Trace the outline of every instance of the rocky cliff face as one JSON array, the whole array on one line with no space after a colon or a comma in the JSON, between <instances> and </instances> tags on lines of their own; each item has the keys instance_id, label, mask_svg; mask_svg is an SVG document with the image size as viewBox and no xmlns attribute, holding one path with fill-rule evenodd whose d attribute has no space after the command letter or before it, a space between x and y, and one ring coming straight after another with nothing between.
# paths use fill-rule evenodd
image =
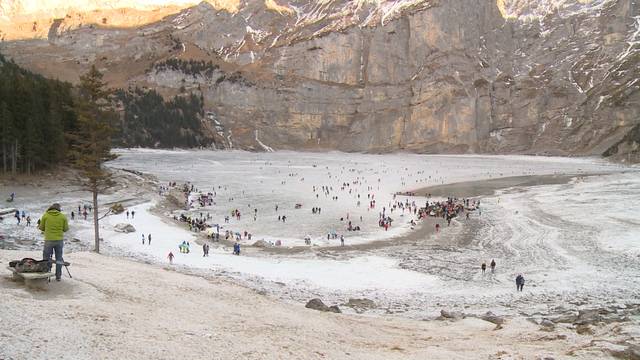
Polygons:
<instances>
[{"instance_id":1,"label":"rocky cliff face","mask_svg":"<svg viewBox=\"0 0 640 360\"><path fill-rule=\"evenodd\" d=\"M187 92L203 93L207 116L202 120L218 147L254 149L331 149L379 152L402 150L419 152L576 154L629 153L638 157L638 146L630 132L640 121L640 13L637 0L402 0L398 1L295 0L227 2L211 1L183 9L157 20L126 23L127 11L108 10L115 18L63 26L68 19L51 19L45 34L3 41L1 50L22 65L51 76L73 81L92 63L108 73L107 79L115 86L147 86L169 96ZM188 60L202 61L203 66L190 66Z\"/></svg>"}]
</instances>

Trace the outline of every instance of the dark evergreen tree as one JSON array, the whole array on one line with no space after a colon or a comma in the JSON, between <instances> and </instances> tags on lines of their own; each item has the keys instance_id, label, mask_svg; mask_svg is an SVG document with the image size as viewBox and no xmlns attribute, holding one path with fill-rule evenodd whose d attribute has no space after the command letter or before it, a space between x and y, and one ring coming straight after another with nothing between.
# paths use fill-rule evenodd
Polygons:
<instances>
[{"instance_id":1,"label":"dark evergreen tree","mask_svg":"<svg viewBox=\"0 0 640 360\"><path fill-rule=\"evenodd\" d=\"M201 95L191 94L177 96L166 102L159 93L153 90L145 90L136 88L127 90L117 90L117 98L122 104L124 112L118 138L118 143L125 146L160 147L166 148L177 147L193 147L210 145L210 141L203 136L202 120L204 116L204 100Z\"/></svg>"},{"instance_id":2,"label":"dark evergreen tree","mask_svg":"<svg viewBox=\"0 0 640 360\"><path fill-rule=\"evenodd\" d=\"M50 80L21 68L11 61L7 60L0 54L0 156L2 160L2 174L30 173L65 163L67 155L68 143L64 134L74 128L76 122L71 85L55 80Z\"/></svg>"},{"instance_id":3,"label":"dark evergreen tree","mask_svg":"<svg viewBox=\"0 0 640 360\"><path fill-rule=\"evenodd\" d=\"M72 157L74 166L80 170L86 179L86 185L88 189L92 193L95 243L94 251L99 252L100 245L99 240L98 194L105 188L111 185L110 177L111 173L103 167L103 163L116 157L111 152L111 137L113 130L111 123L114 118L110 109L109 93L102 79L103 76L93 65L88 73L80 77L79 94L76 104L77 122L77 129L70 135L73 141L72 146Z\"/></svg>"}]
</instances>

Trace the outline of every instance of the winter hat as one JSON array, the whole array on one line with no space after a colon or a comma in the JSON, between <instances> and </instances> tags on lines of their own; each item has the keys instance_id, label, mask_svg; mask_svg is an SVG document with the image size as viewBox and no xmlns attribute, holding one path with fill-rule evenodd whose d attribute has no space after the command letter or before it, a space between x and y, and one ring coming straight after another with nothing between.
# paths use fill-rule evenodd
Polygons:
<instances>
[{"instance_id":1,"label":"winter hat","mask_svg":"<svg viewBox=\"0 0 640 360\"><path fill-rule=\"evenodd\" d=\"M61 207L59 203L55 203L50 206L49 210L56 210L61 211Z\"/></svg>"}]
</instances>

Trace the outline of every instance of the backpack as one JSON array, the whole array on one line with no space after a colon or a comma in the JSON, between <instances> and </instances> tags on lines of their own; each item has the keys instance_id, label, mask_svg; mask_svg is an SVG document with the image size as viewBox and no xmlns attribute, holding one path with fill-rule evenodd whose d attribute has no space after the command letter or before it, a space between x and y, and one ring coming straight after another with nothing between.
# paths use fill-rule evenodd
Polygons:
<instances>
[{"instance_id":1,"label":"backpack","mask_svg":"<svg viewBox=\"0 0 640 360\"><path fill-rule=\"evenodd\" d=\"M17 260L9 262L9 266L15 268L16 272L20 273L49 272L51 267L51 260L37 260L30 258L24 258L21 260Z\"/></svg>"}]
</instances>

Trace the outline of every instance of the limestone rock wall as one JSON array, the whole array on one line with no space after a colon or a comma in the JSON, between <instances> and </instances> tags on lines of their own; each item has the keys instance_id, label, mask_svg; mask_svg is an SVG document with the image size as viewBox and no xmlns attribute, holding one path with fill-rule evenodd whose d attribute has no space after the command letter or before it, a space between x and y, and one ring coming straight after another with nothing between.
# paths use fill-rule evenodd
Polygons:
<instances>
[{"instance_id":1,"label":"limestone rock wall","mask_svg":"<svg viewBox=\"0 0 640 360\"><path fill-rule=\"evenodd\" d=\"M78 74L95 61L115 86L149 86L169 96L184 91L202 92L210 118L216 120L216 146L263 150L265 146L277 149L330 149L377 152L396 151L467 153L601 154L620 142L640 120L640 11L636 0L611 0L539 2L539 6L531 6L533 1L431 0L393 2L308 1L240 2L235 13L204 3L144 26L112 29L93 25L55 33L46 40L25 40L5 42L0 49L21 64L46 74L76 80ZM206 60L216 63L216 70L205 76L155 69L154 64L169 58Z\"/></svg>"}]
</instances>

